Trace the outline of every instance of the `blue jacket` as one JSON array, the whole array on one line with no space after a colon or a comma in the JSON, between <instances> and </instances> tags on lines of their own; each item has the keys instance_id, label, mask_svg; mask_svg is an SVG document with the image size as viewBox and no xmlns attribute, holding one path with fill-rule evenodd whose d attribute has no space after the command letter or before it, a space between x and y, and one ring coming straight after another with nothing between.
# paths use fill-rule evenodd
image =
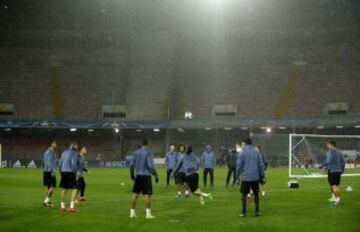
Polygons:
<instances>
[{"instance_id":1,"label":"blue jacket","mask_svg":"<svg viewBox=\"0 0 360 232\"><path fill-rule=\"evenodd\" d=\"M264 165L264 163L262 159L261 154L256 151L252 145L246 145L240 153L237 162L236 175L237 179L241 174L241 180L244 181L248 182L259 181L260 179L265 178Z\"/></svg>"},{"instance_id":2,"label":"blue jacket","mask_svg":"<svg viewBox=\"0 0 360 232\"><path fill-rule=\"evenodd\" d=\"M155 166L153 162L153 151L147 148L143 147L135 151L130 167L130 171L132 174L134 169L135 169L136 175L142 175L149 176L153 175L157 178L157 174Z\"/></svg>"},{"instance_id":3,"label":"blue jacket","mask_svg":"<svg viewBox=\"0 0 360 232\"><path fill-rule=\"evenodd\" d=\"M331 149L327 152L326 156L326 160L325 163L324 163L319 166L320 168L325 167L327 168L330 173L340 172L343 173L345 169L345 162L342 154L336 149Z\"/></svg>"},{"instance_id":4,"label":"blue jacket","mask_svg":"<svg viewBox=\"0 0 360 232\"><path fill-rule=\"evenodd\" d=\"M216 165L216 159L215 154L211 151L209 152L205 151L202 155L201 164L202 162L202 166L205 170L205 168L214 169Z\"/></svg>"},{"instance_id":5,"label":"blue jacket","mask_svg":"<svg viewBox=\"0 0 360 232\"><path fill-rule=\"evenodd\" d=\"M76 174L78 170L78 154L74 149L70 148L69 148L62 153L61 158L59 164L59 168L60 172L72 172Z\"/></svg>"},{"instance_id":6,"label":"blue jacket","mask_svg":"<svg viewBox=\"0 0 360 232\"><path fill-rule=\"evenodd\" d=\"M87 172L87 170L85 166L85 160L84 156L83 156L79 154L78 155L78 164L77 162L78 169L77 167L78 171L78 176L82 176L84 175L84 171Z\"/></svg>"},{"instance_id":7,"label":"blue jacket","mask_svg":"<svg viewBox=\"0 0 360 232\"><path fill-rule=\"evenodd\" d=\"M185 154L186 153L182 153L178 152L176 155L175 161L176 159L176 164L174 169L176 169L177 165L181 162L183 157ZM183 165L182 165L178 171L178 173L185 173L185 169Z\"/></svg>"},{"instance_id":8,"label":"blue jacket","mask_svg":"<svg viewBox=\"0 0 360 232\"><path fill-rule=\"evenodd\" d=\"M172 152L170 151L166 153L165 158L165 164L167 169L169 169L173 170L175 168L176 164L176 158L177 154L176 152Z\"/></svg>"},{"instance_id":9,"label":"blue jacket","mask_svg":"<svg viewBox=\"0 0 360 232\"><path fill-rule=\"evenodd\" d=\"M197 172L199 168L199 162L196 156L192 153L190 154L185 154L177 165L174 171L173 175L175 176L182 167L184 168L186 176L188 176Z\"/></svg>"},{"instance_id":10,"label":"blue jacket","mask_svg":"<svg viewBox=\"0 0 360 232\"><path fill-rule=\"evenodd\" d=\"M56 161L56 157L54 149L50 148L48 149L47 149L43 156L43 164L44 172L50 172L54 173L55 169Z\"/></svg>"}]
</instances>

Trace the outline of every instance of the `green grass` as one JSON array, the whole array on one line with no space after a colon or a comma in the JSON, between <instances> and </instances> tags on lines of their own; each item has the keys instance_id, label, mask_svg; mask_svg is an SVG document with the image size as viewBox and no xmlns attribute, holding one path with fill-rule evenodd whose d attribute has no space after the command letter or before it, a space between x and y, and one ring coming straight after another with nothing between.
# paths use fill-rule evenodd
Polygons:
<instances>
[{"instance_id":1,"label":"green grass","mask_svg":"<svg viewBox=\"0 0 360 232\"><path fill-rule=\"evenodd\" d=\"M248 218L244 219L238 217L240 206L240 196L238 188L224 189L225 169L219 169L215 170L216 184L213 194L216 198L212 201L207 201L205 205L200 205L197 197L179 200L175 199L175 187L166 189L164 185L164 169L158 169L161 174L160 184L154 185L153 210L156 220L145 220L142 213L144 209L142 198L138 205L137 213L140 218L134 219L129 219L129 203L132 184L126 169L92 169L91 175L86 177L89 202L79 203L80 212L76 214L58 212L59 200L59 189L56 190L53 200L57 207L53 208L43 208L42 203L43 198L42 175L42 170L12 169L0 169L0 231L78 231L148 231L169 231L173 232L182 231L252 231L299 231L303 232L308 231L316 232L321 231L360 231L360 177L343 178L342 187L351 184L355 191L351 194L344 191L342 197L343 203L337 207L328 206L327 200L329 196L326 179L300 180L300 189L294 190L288 189L286 184L288 180L286 169L271 169L267 171L268 186L268 199L261 199L261 211L263 216L259 218L253 217L253 204L250 205ZM170 222L176 219L180 222ZM125 185L121 186L122 181Z\"/></svg>"}]
</instances>

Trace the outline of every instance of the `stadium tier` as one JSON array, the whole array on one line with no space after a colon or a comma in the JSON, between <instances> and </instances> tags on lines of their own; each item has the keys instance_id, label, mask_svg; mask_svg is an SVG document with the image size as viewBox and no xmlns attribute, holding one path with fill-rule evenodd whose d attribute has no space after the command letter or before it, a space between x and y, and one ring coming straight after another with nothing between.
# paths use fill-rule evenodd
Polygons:
<instances>
[{"instance_id":1,"label":"stadium tier","mask_svg":"<svg viewBox=\"0 0 360 232\"><path fill-rule=\"evenodd\" d=\"M184 1L171 1L164 5L159 2L144 3L142 17L124 13L139 6L135 3L128 5L121 1L110 3L102 8L102 3L88 5L82 14L70 14L68 10L73 7L72 3L65 3L55 13L63 13L63 17L51 18L45 22L40 15L48 15L54 5L45 2L35 19L32 14L35 4L17 17L13 17L12 11L22 11L14 6L1 11L2 26L0 36L0 103L14 104L16 118L46 118L59 117L75 119L91 119L101 117L102 105L121 105L126 107L126 119L180 119L189 109L195 118L214 117L214 105L234 106L236 116L249 117L275 117L322 116L327 103L345 103L349 106L345 114L360 115L359 94L360 82L357 81L360 61L357 5L351 1L334 8L336 1L317 3L313 1L290 1L291 11L276 1L265 1L262 7L255 3L245 8L240 1L218 13L214 8L204 13L201 6ZM256 23L250 22L254 14L261 14ZM270 14L263 15L268 4L272 5ZM95 20L92 16L97 11L101 16ZM161 14L152 15L156 9L161 9ZM312 7L308 8L307 2L311 2ZM192 20L198 23L189 24ZM323 11L315 9L328 9Z\"/></svg>"}]
</instances>

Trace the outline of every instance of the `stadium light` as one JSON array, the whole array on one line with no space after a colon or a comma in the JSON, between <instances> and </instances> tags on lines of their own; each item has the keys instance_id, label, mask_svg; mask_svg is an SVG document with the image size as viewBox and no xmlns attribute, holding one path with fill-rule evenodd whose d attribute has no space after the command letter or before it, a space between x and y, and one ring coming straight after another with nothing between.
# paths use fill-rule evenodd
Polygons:
<instances>
[{"instance_id":1,"label":"stadium light","mask_svg":"<svg viewBox=\"0 0 360 232\"><path fill-rule=\"evenodd\" d=\"M270 128L266 128L266 132L269 133L273 132L272 131L272 129Z\"/></svg>"},{"instance_id":2,"label":"stadium light","mask_svg":"<svg viewBox=\"0 0 360 232\"><path fill-rule=\"evenodd\" d=\"M136 132L142 132L142 130L141 129L137 129Z\"/></svg>"},{"instance_id":3,"label":"stadium light","mask_svg":"<svg viewBox=\"0 0 360 232\"><path fill-rule=\"evenodd\" d=\"M324 129L324 126L317 126L317 129L321 129L320 130Z\"/></svg>"},{"instance_id":4,"label":"stadium light","mask_svg":"<svg viewBox=\"0 0 360 232\"><path fill-rule=\"evenodd\" d=\"M360 125L356 125L355 128L360 129Z\"/></svg>"},{"instance_id":5,"label":"stadium light","mask_svg":"<svg viewBox=\"0 0 360 232\"><path fill-rule=\"evenodd\" d=\"M11 128L8 128L4 129L6 132L8 132L12 130Z\"/></svg>"},{"instance_id":6,"label":"stadium light","mask_svg":"<svg viewBox=\"0 0 360 232\"><path fill-rule=\"evenodd\" d=\"M224 130L227 131L231 131L233 129L230 127L225 127Z\"/></svg>"},{"instance_id":7,"label":"stadium light","mask_svg":"<svg viewBox=\"0 0 360 232\"><path fill-rule=\"evenodd\" d=\"M341 129L345 127L343 126L339 125L335 127L338 129Z\"/></svg>"},{"instance_id":8,"label":"stadium light","mask_svg":"<svg viewBox=\"0 0 360 232\"><path fill-rule=\"evenodd\" d=\"M207 131L209 131L213 129L210 127L207 127L203 128Z\"/></svg>"},{"instance_id":9,"label":"stadium light","mask_svg":"<svg viewBox=\"0 0 360 232\"><path fill-rule=\"evenodd\" d=\"M88 129L88 132L93 132L95 130L93 129Z\"/></svg>"},{"instance_id":10,"label":"stadium light","mask_svg":"<svg viewBox=\"0 0 360 232\"><path fill-rule=\"evenodd\" d=\"M77 130L77 128L70 128L70 132L76 132Z\"/></svg>"},{"instance_id":11,"label":"stadium light","mask_svg":"<svg viewBox=\"0 0 360 232\"><path fill-rule=\"evenodd\" d=\"M278 129L283 130L285 130L287 128L283 126L279 126Z\"/></svg>"},{"instance_id":12,"label":"stadium light","mask_svg":"<svg viewBox=\"0 0 360 232\"><path fill-rule=\"evenodd\" d=\"M183 133L184 131L184 129L180 128L176 129L179 131L177 132Z\"/></svg>"},{"instance_id":13,"label":"stadium light","mask_svg":"<svg viewBox=\"0 0 360 232\"><path fill-rule=\"evenodd\" d=\"M160 132L160 129L158 128L154 128L153 131L156 132Z\"/></svg>"},{"instance_id":14,"label":"stadium light","mask_svg":"<svg viewBox=\"0 0 360 232\"><path fill-rule=\"evenodd\" d=\"M119 129L117 128L114 129L115 133L119 133Z\"/></svg>"}]
</instances>

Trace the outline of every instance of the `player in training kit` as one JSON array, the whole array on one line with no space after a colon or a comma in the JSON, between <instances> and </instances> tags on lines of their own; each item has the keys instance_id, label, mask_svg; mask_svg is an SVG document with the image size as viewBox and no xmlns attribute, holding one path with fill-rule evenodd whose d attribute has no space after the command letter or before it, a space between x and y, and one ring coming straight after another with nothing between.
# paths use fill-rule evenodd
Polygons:
<instances>
[{"instance_id":1,"label":"player in training kit","mask_svg":"<svg viewBox=\"0 0 360 232\"><path fill-rule=\"evenodd\" d=\"M77 150L78 146L76 142L71 142L70 147L62 153L59 165L61 176L60 187L62 188L61 193L61 206L60 211L66 212L65 202L66 196L68 190L72 190L71 200L70 207L68 211L73 212L77 212L77 209L75 207L75 201L77 193L77 179L76 179L78 164L78 155Z\"/></svg>"},{"instance_id":2,"label":"player in training kit","mask_svg":"<svg viewBox=\"0 0 360 232\"><path fill-rule=\"evenodd\" d=\"M226 186L228 189L229 185L230 179L233 174L233 180L232 184L233 188L235 186L236 178L236 166L238 155L234 146L230 151L226 160L228 170L226 180Z\"/></svg>"},{"instance_id":3,"label":"player in training kit","mask_svg":"<svg viewBox=\"0 0 360 232\"><path fill-rule=\"evenodd\" d=\"M267 169L268 164L266 160L265 156L261 150L261 148L258 144L257 146L256 144L255 149L258 153L259 152L263 160L264 164L264 171L268 170ZM266 183L261 181L260 182L260 188L262 196L265 197L266 193Z\"/></svg>"},{"instance_id":4,"label":"player in training kit","mask_svg":"<svg viewBox=\"0 0 360 232\"><path fill-rule=\"evenodd\" d=\"M186 180L186 176L184 167L182 166L178 171L177 173L173 175L175 177L175 181L178 189L177 198L179 198L182 196L182 192L185 191L185 196L188 197L189 197L190 194L188 190L188 186ZM185 154L186 147L182 144L181 143L178 147L178 152L176 155L176 160L175 158L176 163L175 167L179 164Z\"/></svg>"},{"instance_id":5,"label":"player in training kit","mask_svg":"<svg viewBox=\"0 0 360 232\"><path fill-rule=\"evenodd\" d=\"M185 154L177 165L174 171L174 175L176 175L181 168L184 167L186 176L186 181L192 193L200 197L200 204L205 204L203 197L207 197L211 199L212 199L212 195L209 193L203 193L199 188L199 177L198 172L199 166L199 162L196 156L194 155L192 147L188 145L186 149L186 154Z\"/></svg>"},{"instance_id":6,"label":"player in training kit","mask_svg":"<svg viewBox=\"0 0 360 232\"><path fill-rule=\"evenodd\" d=\"M77 195L78 195L80 191L80 201L87 201L87 199L85 196L85 189L86 185L84 177L84 173L90 174L86 167L85 166L85 156L87 152L87 150L85 146L82 146L78 155L78 163L77 182Z\"/></svg>"},{"instance_id":7,"label":"player in training kit","mask_svg":"<svg viewBox=\"0 0 360 232\"><path fill-rule=\"evenodd\" d=\"M52 141L51 143L50 141L48 148L44 154L43 157L43 171L44 169L43 176L43 184L45 187L45 199L43 204L47 207L52 207L53 205L50 199L53 194L54 190L56 187L56 176L55 172L56 158L55 150L57 147L56 141Z\"/></svg>"},{"instance_id":8,"label":"player in training kit","mask_svg":"<svg viewBox=\"0 0 360 232\"><path fill-rule=\"evenodd\" d=\"M141 141L142 147L136 150L133 157L130 167L130 172L131 178L134 182L132 193L131 205L130 214L130 218L137 218L135 211L138 197L141 192L145 197L146 219L155 219L151 212L151 197L153 193L151 175L155 175L155 182L158 183L159 179L153 161L153 152L148 147L148 142L146 138Z\"/></svg>"},{"instance_id":9,"label":"player in training kit","mask_svg":"<svg viewBox=\"0 0 360 232\"><path fill-rule=\"evenodd\" d=\"M207 175L210 174L210 184L212 188L214 185L214 170L216 163L216 158L214 153L210 145L207 145L204 152L203 152L201 161L203 169L203 183L205 188L207 185Z\"/></svg>"},{"instance_id":10,"label":"player in training kit","mask_svg":"<svg viewBox=\"0 0 360 232\"><path fill-rule=\"evenodd\" d=\"M338 205L340 201L340 189L339 185L340 185L341 176L345 169L345 164L343 156L336 148L336 142L333 140L328 140L326 145L329 150L326 155L326 159L325 163L321 164L319 167L320 169L324 167L328 170L328 182L330 186L330 189L332 196L329 200L330 203L334 206Z\"/></svg>"},{"instance_id":11,"label":"player in training kit","mask_svg":"<svg viewBox=\"0 0 360 232\"><path fill-rule=\"evenodd\" d=\"M166 182L168 188L168 185L169 187L171 175L175 167L176 163L176 156L177 154L175 150L176 149L175 145L172 144L170 147L170 151L166 153L165 158L165 162L167 173L167 180L166 178L167 184Z\"/></svg>"},{"instance_id":12,"label":"player in training kit","mask_svg":"<svg viewBox=\"0 0 360 232\"><path fill-rule=\"evenodd\" d=\"M247 196L252 189L254 195L255 201L255 215L260 217L259 206L259 181L265 182L265 178L264 165L261 155L256 151L252 145L251 139L246 139L243 143L243 148L239 155L237 163L237 180L241 174L241 186L240 191L242 194L242 213L238 216L242 217L246 217L246 210Z\"/></svg>"}]
</instances>

